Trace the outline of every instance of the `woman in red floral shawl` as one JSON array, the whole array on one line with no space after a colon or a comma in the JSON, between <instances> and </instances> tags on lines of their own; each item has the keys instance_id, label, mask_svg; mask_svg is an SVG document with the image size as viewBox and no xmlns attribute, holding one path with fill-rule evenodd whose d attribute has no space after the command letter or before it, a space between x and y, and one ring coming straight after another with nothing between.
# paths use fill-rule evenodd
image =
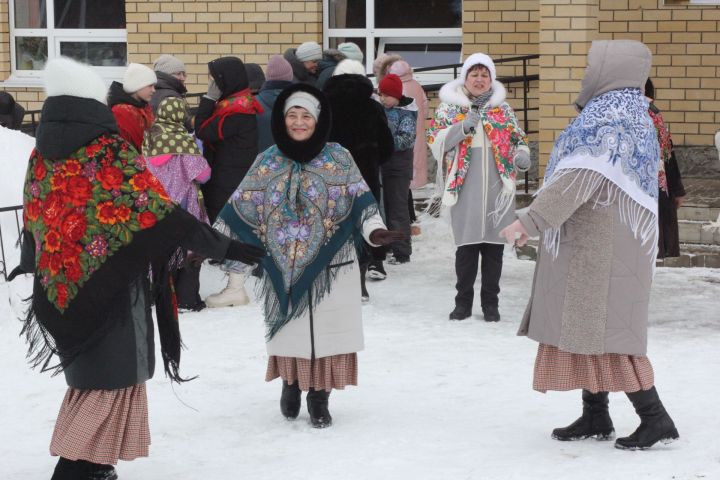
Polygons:
<instances>
[{"instance_id":1,"label":"woman in red floral shawl","mask_svg":"<svg viewBox=\"0 0 720 480\"><path fill-rule=\"evenodd\" d=\"M251 265L264 255L263 250L236 242L214 231L172 203L158 180L146 169L143 157L118 135L118 128L110 110L104 103L105 83L90 67L62 58L50 61L45 71L47 96L37 134L37 143L29 162L24 191L24 226L21 264L9 277L22 273L34 273L33 295L23 331L29 343L31 363L45 370L63 371L69 386L57 420L50 448L51 454L60 456L52 480L117 479L113 464L147 455L150 441L145 383L154 373L154 338L151 305L155 305L165 373L176 381L183 381L178 372L181 345L174 294L168 269L172 255L181 246L215 259L236 258ZM51 363L54 355L59 359L57 364Z\"/></svg>"}]
</instances>

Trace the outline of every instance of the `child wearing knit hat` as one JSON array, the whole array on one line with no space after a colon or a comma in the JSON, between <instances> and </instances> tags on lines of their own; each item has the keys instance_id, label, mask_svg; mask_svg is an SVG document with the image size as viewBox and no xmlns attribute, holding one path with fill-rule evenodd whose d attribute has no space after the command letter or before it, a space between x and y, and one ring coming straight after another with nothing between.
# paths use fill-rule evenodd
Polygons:
<instances>
[{"instance_id":1,"label":"child wearing knit hat","mask_svg":"<svg viewBox=\"0 0 720 480\"><path fill-rule=\"evenodd\" d=\"M410 213L408 207L409 189L413 174L413 150L416 138L417 122L417 106L414 99L404 96L402 82L398 75L388 74L379 83L379 92L380 100L384 107L390 129L393 136L395 150L389 159L381 167L383 186L383 196L388 228L406 233L407 238L391 245L393 256L389 263L394 264L409 263L412 250L410 241L411 227Z\"/></svg>"},{"instance_id":2,"label":"child wearing knit hat","mask_svg":"<svg viewBox=\"0 0 720 480\"><path fill-rule=\"evenodd\" d=\"M155 85L157 81L157 77L154 71L148 67L137 63L130 63L127 68L123 77L122 83L116 81L112 82L108 94L108 105L111 109L116 120L120 135L141 153L145 131L154 123L154 116L152 108L149 103L155 91Z\"/></svg>"}]
</instances>

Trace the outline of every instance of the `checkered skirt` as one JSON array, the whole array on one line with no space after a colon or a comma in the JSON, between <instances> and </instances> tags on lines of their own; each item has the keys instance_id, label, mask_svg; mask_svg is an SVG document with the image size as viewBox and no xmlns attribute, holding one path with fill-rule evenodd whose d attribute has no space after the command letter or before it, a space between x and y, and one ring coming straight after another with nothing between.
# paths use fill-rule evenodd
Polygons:
<instances>
[{"instance_id":1,"label":"checkered skirt","mask_svg":"<svg viewBox=\"0 0 720 480\"><path fill-rule=\"evenodd\" d=\"M50 453L54 456L61 456L70 460L83 460L100 464L117 464L118 460L132 460L136 458L148 456L150 441L146 387L144 383L127 388L114 390L92 390L68 389L59 412L50 447Z\"/></svg>"},{"instance_id":2,"label":"checkered skirt","mask_svg":"<svg viewBox=\"0 0 720 480\"><path fill-rule=\"evenodd\" d=\"M633 392L650 389L654 384L654 374L652 366L647 357L611 353L596 355L588 355L569 353L552 346L540 343L538 349L534 371L533 389L544 393L548 390L563 391L578 389L585 389L595 393L602 391L613 392Z\"/></svg>"},{"instance_id":3,"label":"checkered skirt","mask_svg":"<svg viewBox=\"0 0 720 480\"><path fill-rule=\"evenodd\" d=\"M266 381L271 381L279 377L291 384L298 381L301 391L308 391L311 387L317 390L325 390L329 392L333 389L343 389L348 385L357 385L358 370L357 359L357 353L349 353L330 356L314 360L293 357L269 356L266 377Z\"/></svg>"}]
</instances>

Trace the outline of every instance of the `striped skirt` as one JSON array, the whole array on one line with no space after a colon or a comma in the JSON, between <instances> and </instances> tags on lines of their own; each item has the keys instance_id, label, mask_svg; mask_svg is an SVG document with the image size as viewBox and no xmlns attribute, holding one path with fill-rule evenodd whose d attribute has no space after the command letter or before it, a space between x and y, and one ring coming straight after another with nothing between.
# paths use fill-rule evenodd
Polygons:
<instances>
[{"instance_id":1,"label":"striped skirt","mask_svg":"<svg viewBox=\"0 0 720 480\"><path fill-rule=\"evenodd\" d=\"M148 456L150 441L146 387L144 383L123 389L111 390L84 390L69 388L63 401L55 427L50 447L50 455L63 457L71 460L84 460L94 463L115 465L120 460L132 460L136 458Z\"/></svg>"},{"instance_id":2,"label":"striped skirt","mask_svg":"<svg viewBox=\"0 0 720 480\"><path fill-rule=\"evenodd\" d=\"M578 389L585 389L595 393L602 391L611 392L633 392L650 389L654 384L654 375L652 365L647 357L611 353L607 354L593 355L574 354L560 350L556 347L544 344L539 344L534 370L533 389L544 393L549 390L562 391Z\"/></svg>"},{"instance_id":3,"label":"striped skirt","mask_svg":"<svg viewBox=\"0 0 720 480\"><path fill-rule=\"evenodd\" d=\"M344 389L348 385L357 385L358 370L357 359L357 353L349 353L320 358L313 361L308 359L292 357L269 356L266 377L266 381L271 381L279 377L291 384L298 381L301 391L307 391L311 388L318 390Z\"/></svg>"}]
</instances>

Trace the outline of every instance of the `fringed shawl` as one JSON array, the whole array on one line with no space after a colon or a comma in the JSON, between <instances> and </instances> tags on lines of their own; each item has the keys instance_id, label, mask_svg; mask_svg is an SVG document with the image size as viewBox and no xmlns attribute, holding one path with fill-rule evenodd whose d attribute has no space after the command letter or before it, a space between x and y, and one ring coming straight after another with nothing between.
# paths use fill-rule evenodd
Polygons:
<instances>
[{"instance_id":1,"label":"fringed shawl","mask_svg":"<svg viewBox=\"0 0 720 480\"><path fill-rule=\"evenodd\" d=\"M268 339L272 338L285 324L318 304L331 289L336 273L328 274L326 268L338 254L345 260L351 260L355 253L354 248L361 240L359 233L363 221L379 211L374 198L347 150L335 143L328 143L315 158L305 163L297 162L287 157L274 145L260 155L228 203L220 213L214 228L241 241L266 248L269 254L261 262L263 273L260 285L264 303ZM308 291L312 287L312 305L309 305Z\"/></svg>"},{"instance_id":2,"label":"fringed shawl","mask_svg":"<svg viewBox=\"0 0 720 480\"><path fill-rule=\"evenodd\" d=\"M543 189L568 173L583 169L600 173L602 186L588 180L588 176L577 176L583 184L579 192L585 202L590 199L591 193L603 187L608 190L607 201L602 206L618 203L622 222L629 226L636 238L640 237L644 244L649 241L651 248L657 248L658 176L658 161L660 153L656 131L648 112L648 102L639 89L627 88L610 91L592 99L575 119L560 135L556 141L546 171ZM544 232L544 243L547 251L556 256L559 248L559 228Z\"/></svg>"},{"instance_id":3,"label":"fringed shawl","mask_svg":"<svg viewBox=\"0 0 720 480\"><path fill-rule=\"evenodd\" d=\"M659 188L668 194L668 187L665 169L665 163L669 162L671 158L673 145L670 133L665 124L661 113L657 107L651 103L648 112L656 129L658 139L660 148L660 156L658 164L658 178Z\"/></svg>"},{"instance_id":4,"label":"fringed shawl","mask_svg":"<svg viewBox=\"0 0 720 480\"><path fill-rule=\"evenodd\" d=\"M481 125L491 144L496 167L503 184L502 192L495 201L491 216L496 225L510 207L514 199L515 191L516 168L513 161L517 145L527 146L527 137L519 126L514 113L508 103L502 103L498 106L481 110ZM438 107L429 128L427 140L433 154L439 161L439 167L443 167L447 175L442 196L443 205L452 205L456 203L464 183L471 162L473 141L476 134L468 134L457 146L446 153L444 143L449 127L464 120L471 107L445 103L441 103Z\"/></svg>"},{"instance_id":5,"label":"fringed shawl","mask_svg":"<svg viewBox=\"0 0 720 480\"><path fill-rule=\"evenodd\" d=\"M47 159L36 149L30 158L24 192L24 226L35 253L35 278L32 300L23 331L30 345L29 355L34 366L60 371L82 353L93 347L113 326L107 311L118 292L142 275L147 275L151 264L154 281L158 287L155 300L166 373L175 380L179 380L180 339L175 301L168 273L169 260L177 243L169 240L182 237L186 225L159 182L145 167L144 158L117 135L103 134L65 158ZM60 365L48 366L53 354L60 356ZM167 285L157 285L162 279Z\"/></svg>"}]
</instances>

